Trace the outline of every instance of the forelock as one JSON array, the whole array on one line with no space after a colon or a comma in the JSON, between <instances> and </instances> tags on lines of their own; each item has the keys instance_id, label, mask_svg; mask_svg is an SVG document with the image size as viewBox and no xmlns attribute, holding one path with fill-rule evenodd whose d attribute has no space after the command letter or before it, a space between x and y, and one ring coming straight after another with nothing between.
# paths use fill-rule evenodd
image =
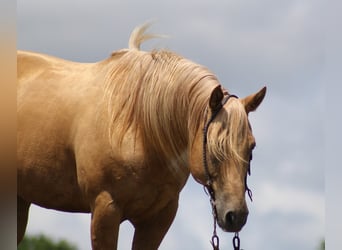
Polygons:
<instances>
[{"instance_id":1,"label":"forelock","mask_svg":"<svg viewBox=\"0 0 342 250\"><path fill-rule=\"evenodd\" d=\"M212 123L209 128L208 133L208 150L210 155L216 159L223 162L229 159L233 159L239 162L243 161L244 162L247 160L241 154L241 147L247 144L249 127L247 116L243 106L240 101L234 98L230 100L226 108L222 109L219 114Z\"/></svg>"}]
</instances>

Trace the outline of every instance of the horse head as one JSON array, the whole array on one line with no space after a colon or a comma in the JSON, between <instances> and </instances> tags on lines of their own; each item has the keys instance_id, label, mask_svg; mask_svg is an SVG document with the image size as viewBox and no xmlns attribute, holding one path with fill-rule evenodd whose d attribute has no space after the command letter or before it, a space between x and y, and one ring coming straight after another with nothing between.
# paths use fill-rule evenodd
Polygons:
<instances>
[{"instance_id":1,"label":"horse head","mask_svg":"<svg viewBox=\"0 0 342 250\"><path fill-rule=\"evenodd\" d=\"M190 150L190 171L195 180L208 188L212 198L214 212L219 226L225 231L232 232L239 232L247 220L248 214L248 210L245 198L245 193L248 189L247 184L247 175L250 170L250 162L252 159L252 152L256 144L248 118L248 113L256 110L264 98L266 91L266 86L256 93L241 99L222 90L221 86L217 86L212 90L203 119L203 123L196 132Z\"/></svg>"}]
</instances>

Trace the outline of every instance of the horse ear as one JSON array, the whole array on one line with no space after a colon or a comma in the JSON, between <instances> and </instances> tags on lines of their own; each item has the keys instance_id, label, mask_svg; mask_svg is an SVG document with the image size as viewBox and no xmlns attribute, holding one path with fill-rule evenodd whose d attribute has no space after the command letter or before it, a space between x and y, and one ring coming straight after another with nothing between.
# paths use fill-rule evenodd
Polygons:
<instances>
[{"instance_id":1,"label":"horse ear","mask_svg":"<svg viewBox=\"0 0 342 250\"><path fill-rule=\"evenodd\" d=\"M222 103L221 103L224 96L220 85L219 85L212 91L209 102L209 106L211 110L217 110L220 106L221 108Z\"/></svg>"},{"instance_id":2,"label":"horse ear","mask_svg":"<svg viewBox=\"0 0 342 250\"><path fill-rule=\"evenodd\" d=\"M255 111L259 105L260 105L264 98L266 93L266 86L260 90L260 91L256 93L246 97L243 99L242 100L243 105L244 103L245 109L247 113Z\"/></svg>"}]
</instances>

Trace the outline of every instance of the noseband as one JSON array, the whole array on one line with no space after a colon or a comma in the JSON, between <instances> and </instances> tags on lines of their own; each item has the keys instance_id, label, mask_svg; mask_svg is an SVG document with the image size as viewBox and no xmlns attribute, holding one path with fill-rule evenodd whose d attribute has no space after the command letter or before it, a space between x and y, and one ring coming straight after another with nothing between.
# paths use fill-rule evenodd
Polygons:
<instances>
[{"instance_id":1,"label":"noseband","mask_svg":"<svg viewBox=\"0 0 342 250\"><path fill-rule=\"evenodd\" d=\"M207 141L208 129L210 125L216 117L223 107L228 101L231 98L239 98L235 95L231 95L227 94L223 99L220 105L213 111L209 120L205 124L203 130L203 163L206 180L206 184L204 186L205 191L210 197L210 203L212 208L212 212L214 221L214 228L213 235L211 241L212 247L213 245L213 250L219 250L219 238L216 231L217 219L217 211L215 201L215 192L213 188L213 183L212 176L210 175L207 158ZM234 250L240 250L240 241L239 236L237 231L233 238L233 242ZM247 177L246 175L245 184L245 189L247 192L252 202L252 194L251 190L247 187ZM250 172L248 169L248 175Z\"/></svg>"}]
</instances>

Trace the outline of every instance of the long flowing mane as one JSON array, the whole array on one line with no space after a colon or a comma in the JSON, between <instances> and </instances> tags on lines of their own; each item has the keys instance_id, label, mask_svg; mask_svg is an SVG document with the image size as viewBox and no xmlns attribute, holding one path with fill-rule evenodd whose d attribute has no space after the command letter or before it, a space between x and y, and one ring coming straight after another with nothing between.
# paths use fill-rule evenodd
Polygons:
<instances>
[{"instance_id":1,"label":"long flowing mane","mask_svg":"<svg viewBox=\"0 0 342 250\"><path fill-rule=\"evenodd\" d=\"M211 92L219 83L214 74L204 67L194 63L172 52L164 50L155 50L151 52L139 51L142 42L154 35L145 35L146 26L142 26L133 32L130 39L130 48L112 53L112 65L105 82L105 96L108 104L107 109L110 116L110 124L109 135L113 136L113 130L118 135L116 139L119 147L128 130L135 131L137 137L141 138L145 152L162 161L173 159L176 164L185 166L188 159L184 159L184 153L187 149L187 145L191 142L204 118L204 113ZM227 147L217 146L217 142L211 141L212 147L212 152L222 157L226 148L237 148L232 145L238 143L230 137L220 136L220 144L231 144ZM240 121L234 121L235 125L231 125L229 129L241 130ZM239 116L233 116L246 123L240 109ZM229 122L229 117L225 122Z\"/></svg>"}]
</instances>

